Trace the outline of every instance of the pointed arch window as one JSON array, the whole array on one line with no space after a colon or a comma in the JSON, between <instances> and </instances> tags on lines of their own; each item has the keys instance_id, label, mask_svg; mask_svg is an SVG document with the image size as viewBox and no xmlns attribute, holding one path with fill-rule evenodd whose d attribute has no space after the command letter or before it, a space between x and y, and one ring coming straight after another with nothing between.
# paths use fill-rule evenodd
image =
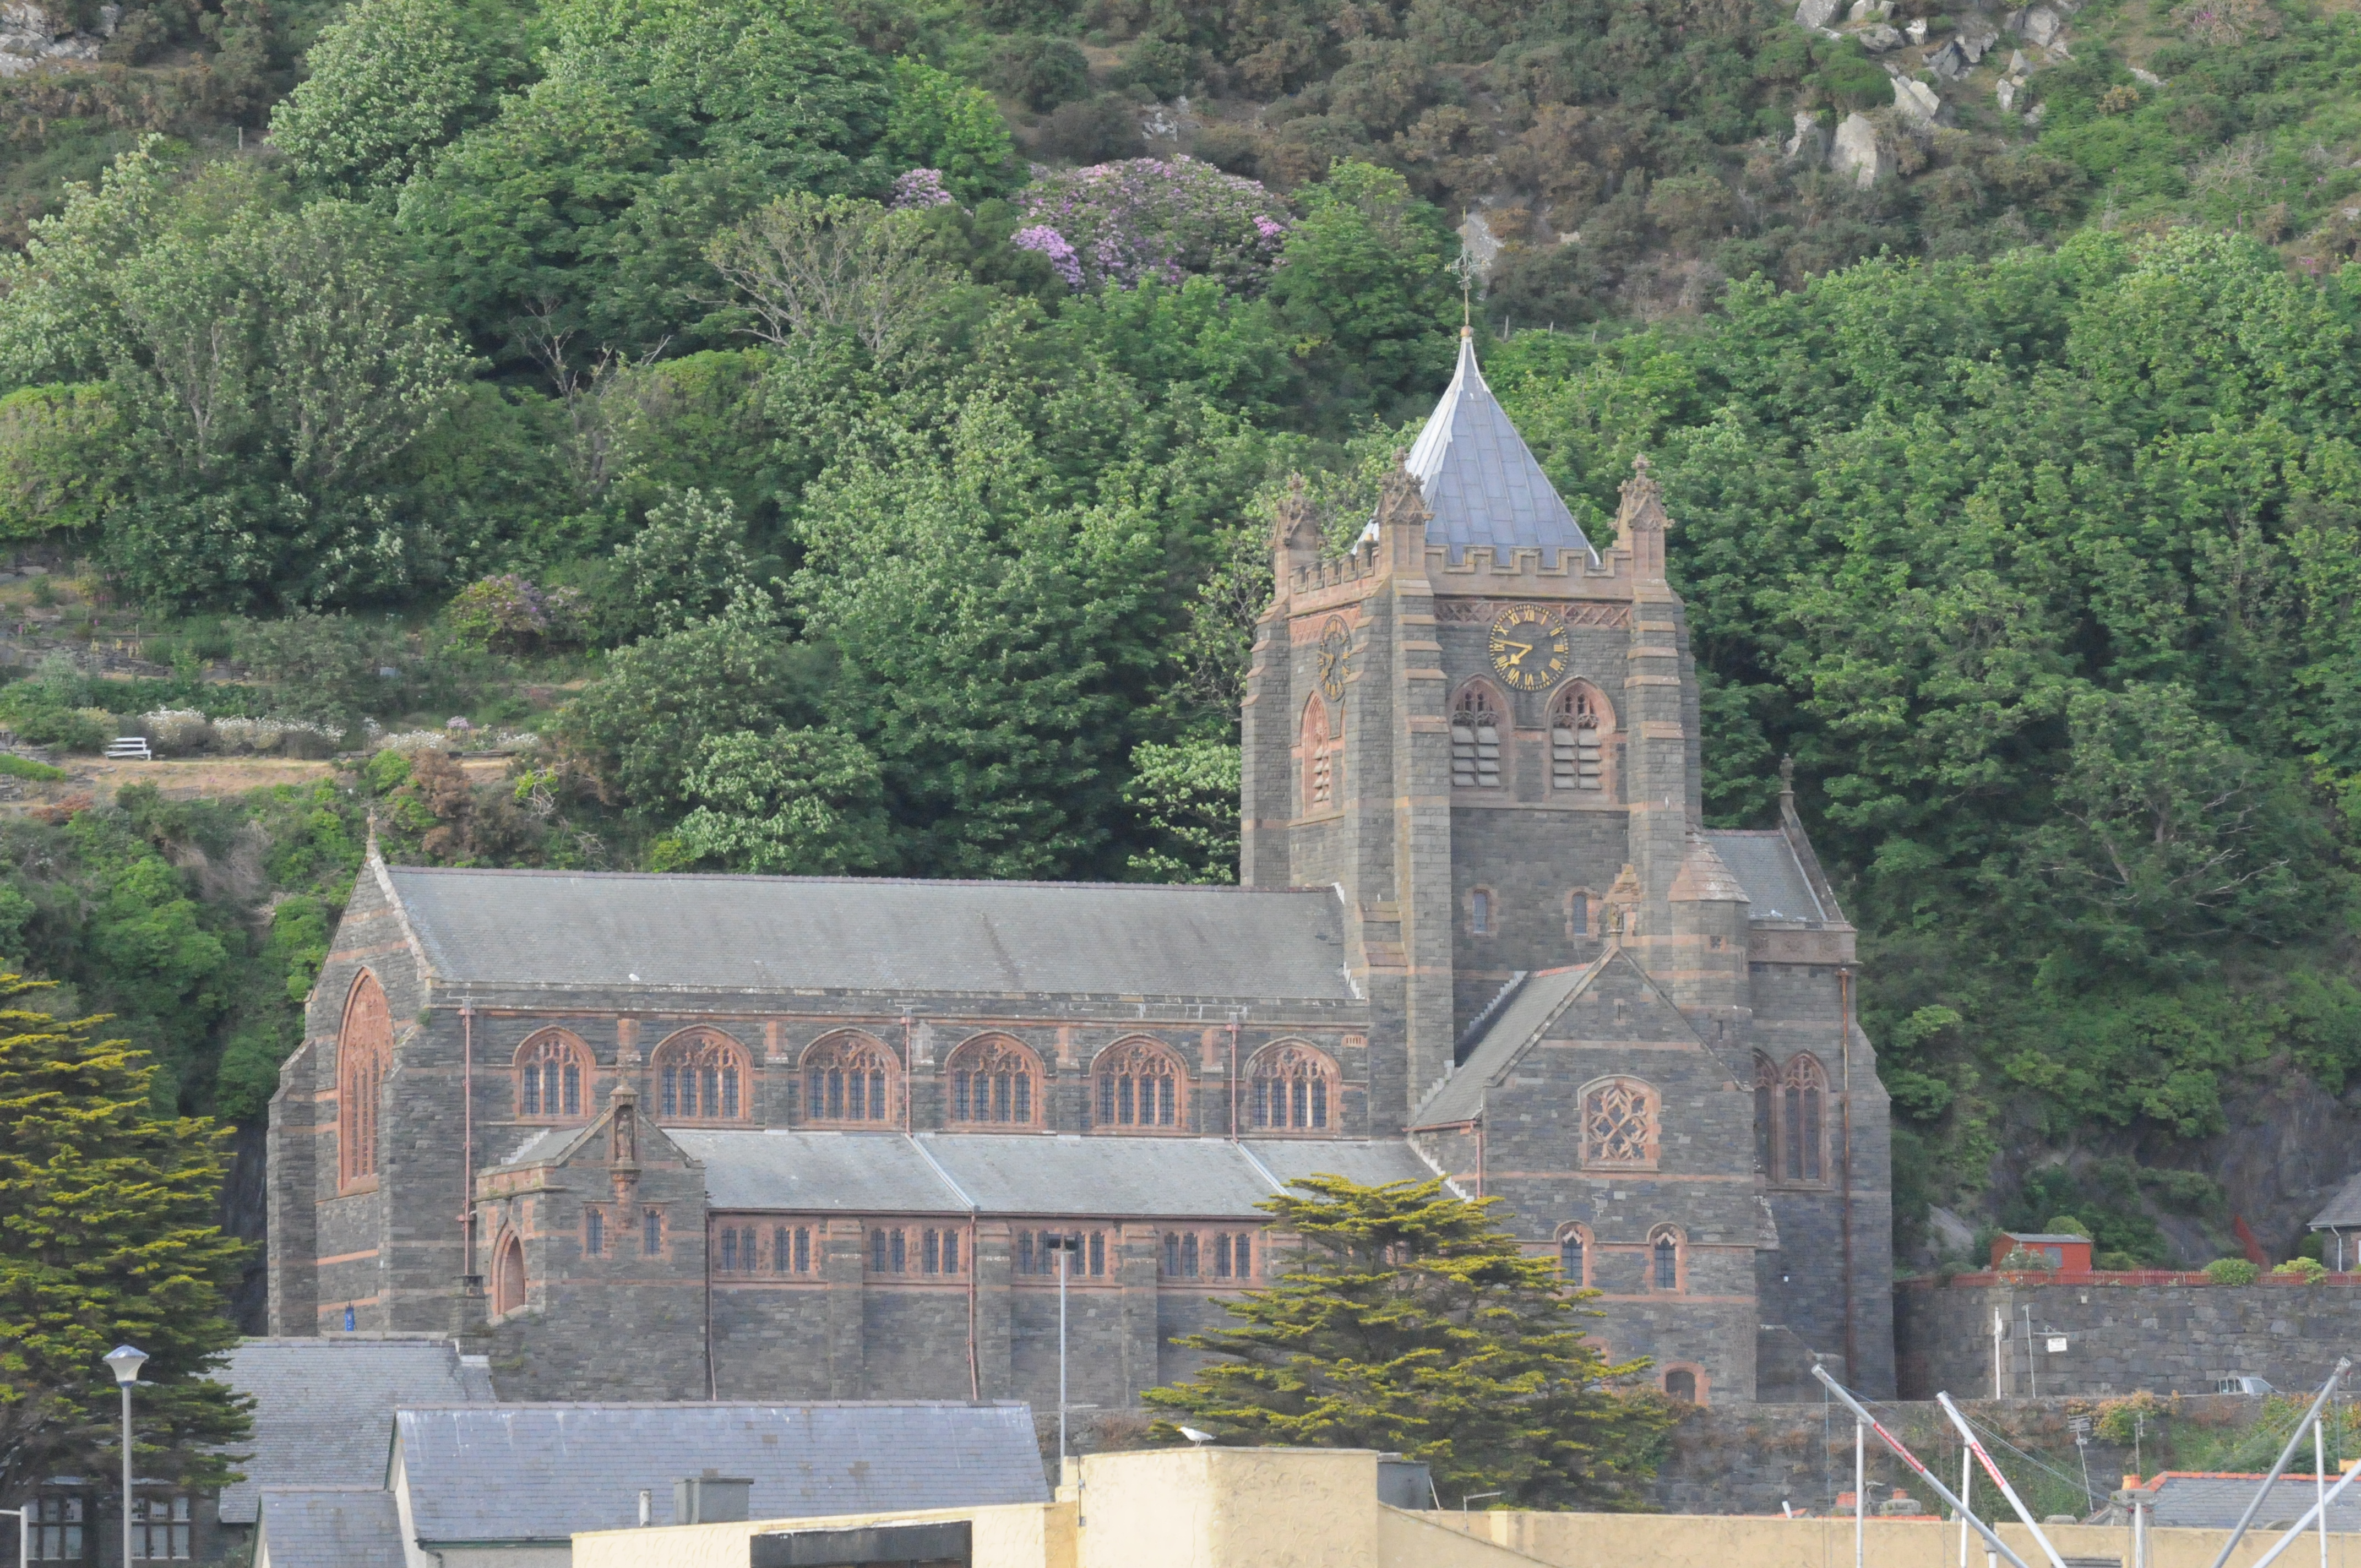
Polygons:
<instances>
[{"instance_id":1,"label":"pointed arch window","mask_svg":"<svg viewBox=\"0 0 2361 1568\"><path fill-rule=\"evenodd\" d=\"M1304 1043L1285 1043L1267 1047L1255 1057L1248 1069L1249 1122L1257 1131L1329 1132L1338 1120L1340 1076L1335 1062L1324 1053Z\"/></svg>"},{"instance_id":2,"label":"pointed arch window","mask_svg":"<svg viewBox=\"0 0 2361 1568\"><path fill-rule=\"evenodd\" d=\"M517 1116L522 1120L560 1122L582 1119L591 1072L591 1056L585 1043L566 1031L553 1029L532 1035L519 1048L514 1058Z\"/></svg>"},{"instance_id":3,"label":"pointed arch window","mask_svg":"<svg viewBox=\"0 0 2361 1568\"><path fill-rule=\"evenodd\" d=\"M1177 1056L1159 1041L1142 1038L1118 1042L1100 1054L1093 1065L1095 1124L1104 1127L1179 1130L1187 1128L1186 1075Z\"/></svg>"},{"instance_id":4,"label":"pointed arch window","mask_svg":"<svg viewBox=\"0 0 2361 1568\"><path fill-rule=\"evenodd\" d=\"M505 1240L500 1249L494 1267L492 1309L495 1314L505 1314L522 1308L526 1302L527 1281L523 1251L520 1238L512 1233Z\"/></svg>"},{"instance_id":5,"label":"pointed arch window","mask_svg":"<svg viewBox=\"0 0 2361 1568\"><path fill-rule=\"evenodd\" d=\"M1596 1081L1583 1091L1582 1156L1585 1168L1598 1169L1653 1169L1656 1168L1660 1141L1658 1092L1651 1086L1634 1078L1618 1077Z\"/></svg>"},{"instance_id":6,"label":"pointed arch window","mask_svg":"<svg viewBox=\"0 0 2361 1568\"><path fill-rule=\"evenodd\" d=\"M1570 1287L1582 1288L1588 1286L1588 1268L1590 1254L1590 1239L1586 1230L1580 1225L1568 1225L1562 1228L1558 1237L1558 1259L1562 1277Z\"/></svg>"},{"instance_id":7,"label":"pointed arch window","mask_svg":"<svg viewBox=\"0 0 2361 1568\"><path fill-rule=\"evenodd\" d=\"M1658 1225L1650 1234L1650 1283L1653 1289L1662 1292L1677 1292L1684 1288L1685 1247L1683 1235L1677 1228L1670 1225Z\"/></svg>"},{"instance_id":8,"label":"pointed arch window","mask_svg":"<svg viewBox=\"0 0 2361 1568\"><path fill-rule=\"evenodd\" d=\"M1827 1183L1829 1157L1826 1109L1829 1081L1823 1065L1809 1052L1796 1054L1782 1069L1759 1053L1756 1058L1756 1116L1758 1156L1768 1180L1784 1185L1818 1186Z\"/></svg>"},{"instance_id":9,"label":"pointed arch window","mask_svg":"<svg viewBox=\"0 0 2361 1568\"><path fill-rule=\"evenodd\" d=\"M1306 703L1302 718L1300 741L1303 810L1307 815L1329 811L1342 803L1342 747L1328 704L1316 695Z\"/></svg>"},{"instance_id":10,"label":"pointed arch window","mask_svg":"<svg viewBox=\"0 0 2361 1568\"><path fill-rule=\"evenodd\" d=\"M392 1047L392 1024L389 1001L376 977L364 969L350 989L338 1037L338 1144L341 1187L349 1188L375 1179L378 1169L379 1113Z\"/></svg>"},{"instance_id":11,"label":"pointed arch window","mask_svg":"<svg viewBox=\"0 0 2361 1568\"><path fill-rule=\"evenodd\" d=\"M1553 699L1550 710L1552 786L1554 791L1596 792L1605 790L1605 734L1611 727L1611 718L1603 695L1585 682L1574 682L1562 688Z\"/></svg>"},{"instance_id":12,"label":"pointed arch window","mask_svg":"<svg viewBox=\"0 0 2361 1568\"><path fill-rule=\"evenodd\" d=\"M1463 689L1455 701L1451 720L1453 785L1459 788L1498 789L1502 784L1502 732L1507 727L1504 704L1488 685L1478 681Z\"/></svg>"},{"instance_id":13,"label":"pointed arch window","mask_svg":"<svg viewBox=\"0 0 2361 1568\"><path fill-rule=\"evenodd\" d=\"M657 1047L653 1062L658 1080L660 1115L665 1121L742 1121L747 1119L748 1058L743 1047L730 1036L715 1030L699 1028L678 1033Z\"/></svg>"},{"instance_id":14,"label":"pointed arch window","mask_svg":"<svg viewBox=\"0 0 2361 1568\"><path fill-rule=\"evenodd\" d=\"M1026 1045L1007 1036L982 1036L964 1044L952 1055L946 1070L950 1085L950 1123L978 1126L1038 1126L1044 1074L1039 1059Z\"/></svg>"},{"instance_id":15,"label":"pointed arch window","mask_svg":"<svg viewBox=\"0 0 2361 1568\"><path fill-rule=\"evenodd\" d=\"M899 1060L878 1039L854 1031L825 1036L807 1049L803 1058L804 1122L807 1125L868 1126L890 1122L896 1116L901 1088Z\"/></svg>"}]
</instances>

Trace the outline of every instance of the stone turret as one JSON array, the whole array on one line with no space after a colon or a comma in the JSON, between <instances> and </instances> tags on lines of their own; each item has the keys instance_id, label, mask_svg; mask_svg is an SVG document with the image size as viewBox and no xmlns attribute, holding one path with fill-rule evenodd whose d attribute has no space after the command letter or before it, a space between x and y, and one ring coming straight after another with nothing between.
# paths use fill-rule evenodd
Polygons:
<instances>
[{"instance_id":1,"label":"stone turret","mask_svg":"<svg viewBox=\"0 0 2361 1568\"><path fill-rule=\"evenodd\" d=\"M1676 1002L1685 1007L1741 1008L1749 1003L1748 937L1749 895L1702 832L1692 828L1687 834L1684 858L1667 893L1670 928L1664 941L1653 946L1651 969Z\"/></svg>"}]
</instances>

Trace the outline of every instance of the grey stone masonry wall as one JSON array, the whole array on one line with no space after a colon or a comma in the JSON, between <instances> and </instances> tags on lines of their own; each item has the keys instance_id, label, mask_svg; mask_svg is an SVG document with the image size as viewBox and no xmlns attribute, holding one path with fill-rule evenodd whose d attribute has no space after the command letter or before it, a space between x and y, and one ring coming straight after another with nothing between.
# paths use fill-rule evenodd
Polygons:
<instances>
[{"instance_id":1,"label":"grey stone masonry wall","mask_svg":"<svg viewBox=\"0 0 2361 1568\"><path fill-rule=\"evenodd\" d=\"M2259 1376L2284 1391L2316 1387L2339 1357L2361 1348L2361 1276L2340 1276L2318 1286L2110 1283L2101 1275L2037 1285L2015 1275L2008 1283L1906 1281L1894 1291L1901 1388L1905 1398L1930 1398L1937 1390L1990 1395L1994 1383L1993 1324L1996 1311L2007 1328L2001 1354L2000 1385L2006 1397L2118 1395L2144 1389L2160 1394L2211 1394L2219 1379L2234 1376Z\"/></svg>"}]
</instances>

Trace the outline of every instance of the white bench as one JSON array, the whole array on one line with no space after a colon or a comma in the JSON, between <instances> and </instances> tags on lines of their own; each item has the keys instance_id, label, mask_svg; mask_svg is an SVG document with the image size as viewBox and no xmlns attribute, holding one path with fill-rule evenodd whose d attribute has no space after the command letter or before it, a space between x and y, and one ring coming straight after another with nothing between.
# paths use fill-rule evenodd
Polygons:
<instances>
[{"instance_id":1,"label":"white bench","mask_svg":"<svg viewBox=\"0 0 2361 1568\"><path fill-rule=\"evenodd\" d=\"M147 738L135 736L120 738L110 742L104 750L104 756L110 760L153 760L153 754Z\"/></svg>"}]
</instances>

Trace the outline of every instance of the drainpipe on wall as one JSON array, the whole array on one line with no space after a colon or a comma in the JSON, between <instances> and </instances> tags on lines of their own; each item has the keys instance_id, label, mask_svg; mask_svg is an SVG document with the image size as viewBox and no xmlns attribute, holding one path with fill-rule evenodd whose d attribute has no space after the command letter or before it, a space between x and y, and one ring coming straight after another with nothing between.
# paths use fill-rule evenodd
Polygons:
<instances>
[{"instance_id":1,"label":"drainpipe on wall","mask_svg":"<svg viewBox=\"0 0 2361 1568\"><path fill-rule=\"evenodd\" d=\"M1850 970L1840 965L1837 970L1839 1007L1840 1058L1844 1089L1841 1103L1841 1140L1842 1157L1840 1199L1843 1334L1848 1382L1857 1387L1863 1387L1857 1354L1854 1270L1853 1266L1852 1168L1853 1160L1852 1119L1853 1080L1850 1061Z\"/></svg>"},{"instance_id":2,"label":"drainpipe on wall","mask_svg":"<svg viewBox=\"0 0 2361 1568\"><path fill-rule=\"evenodd\" d=\"M1239 1138L1238 1056L1240 1024L1235 1013L1228 1024L1229 1044L1229 1061L1228 1068L1230 1108L1229 1131L1231 1141L1237 1142Z\"/></svg>"},{"instance_id":3,"label":"drainpipe on wall","mask_svg":"<svg viewBox=\"0 0 2361 1568\"><path fill-rule=\"evenodd\" d=\"M463 1025L463 1204L459 1218L462 1227L463 1255L462 1289L478 1276L475 1264L472 1162L472 1069L473 1066L472 1036L473 1009L471 997L464 998L458 1012Z\"/></svg>"},{"instance_id":4,"label":"drainpipe on wall","mask_svg":"<svg viewBox=\"0 0 2361 1568\"><path fill-rule=\"evenodd\" d=\"M915 1059L913 1054L913 1015L906 1008L901 1015L904 1052L904 1079L902 1092L906 1137L912 1135L912 1089L915 1082Z\"/></svg>"},{"instance_id":5,"label":"drainpipe on wall","mask_svg":"<svg viewBox=\"0 0 2361 1568\"><path fill-rule=\"evenodd\" d=\"M703 1253L704 1330L704 1360L707 1376L708 1401L719 1399L713 1344L714 1283L713 1278L713 1232L709 1210L706 1215L706 1234Z\"/></svg>"}]
</instances>

